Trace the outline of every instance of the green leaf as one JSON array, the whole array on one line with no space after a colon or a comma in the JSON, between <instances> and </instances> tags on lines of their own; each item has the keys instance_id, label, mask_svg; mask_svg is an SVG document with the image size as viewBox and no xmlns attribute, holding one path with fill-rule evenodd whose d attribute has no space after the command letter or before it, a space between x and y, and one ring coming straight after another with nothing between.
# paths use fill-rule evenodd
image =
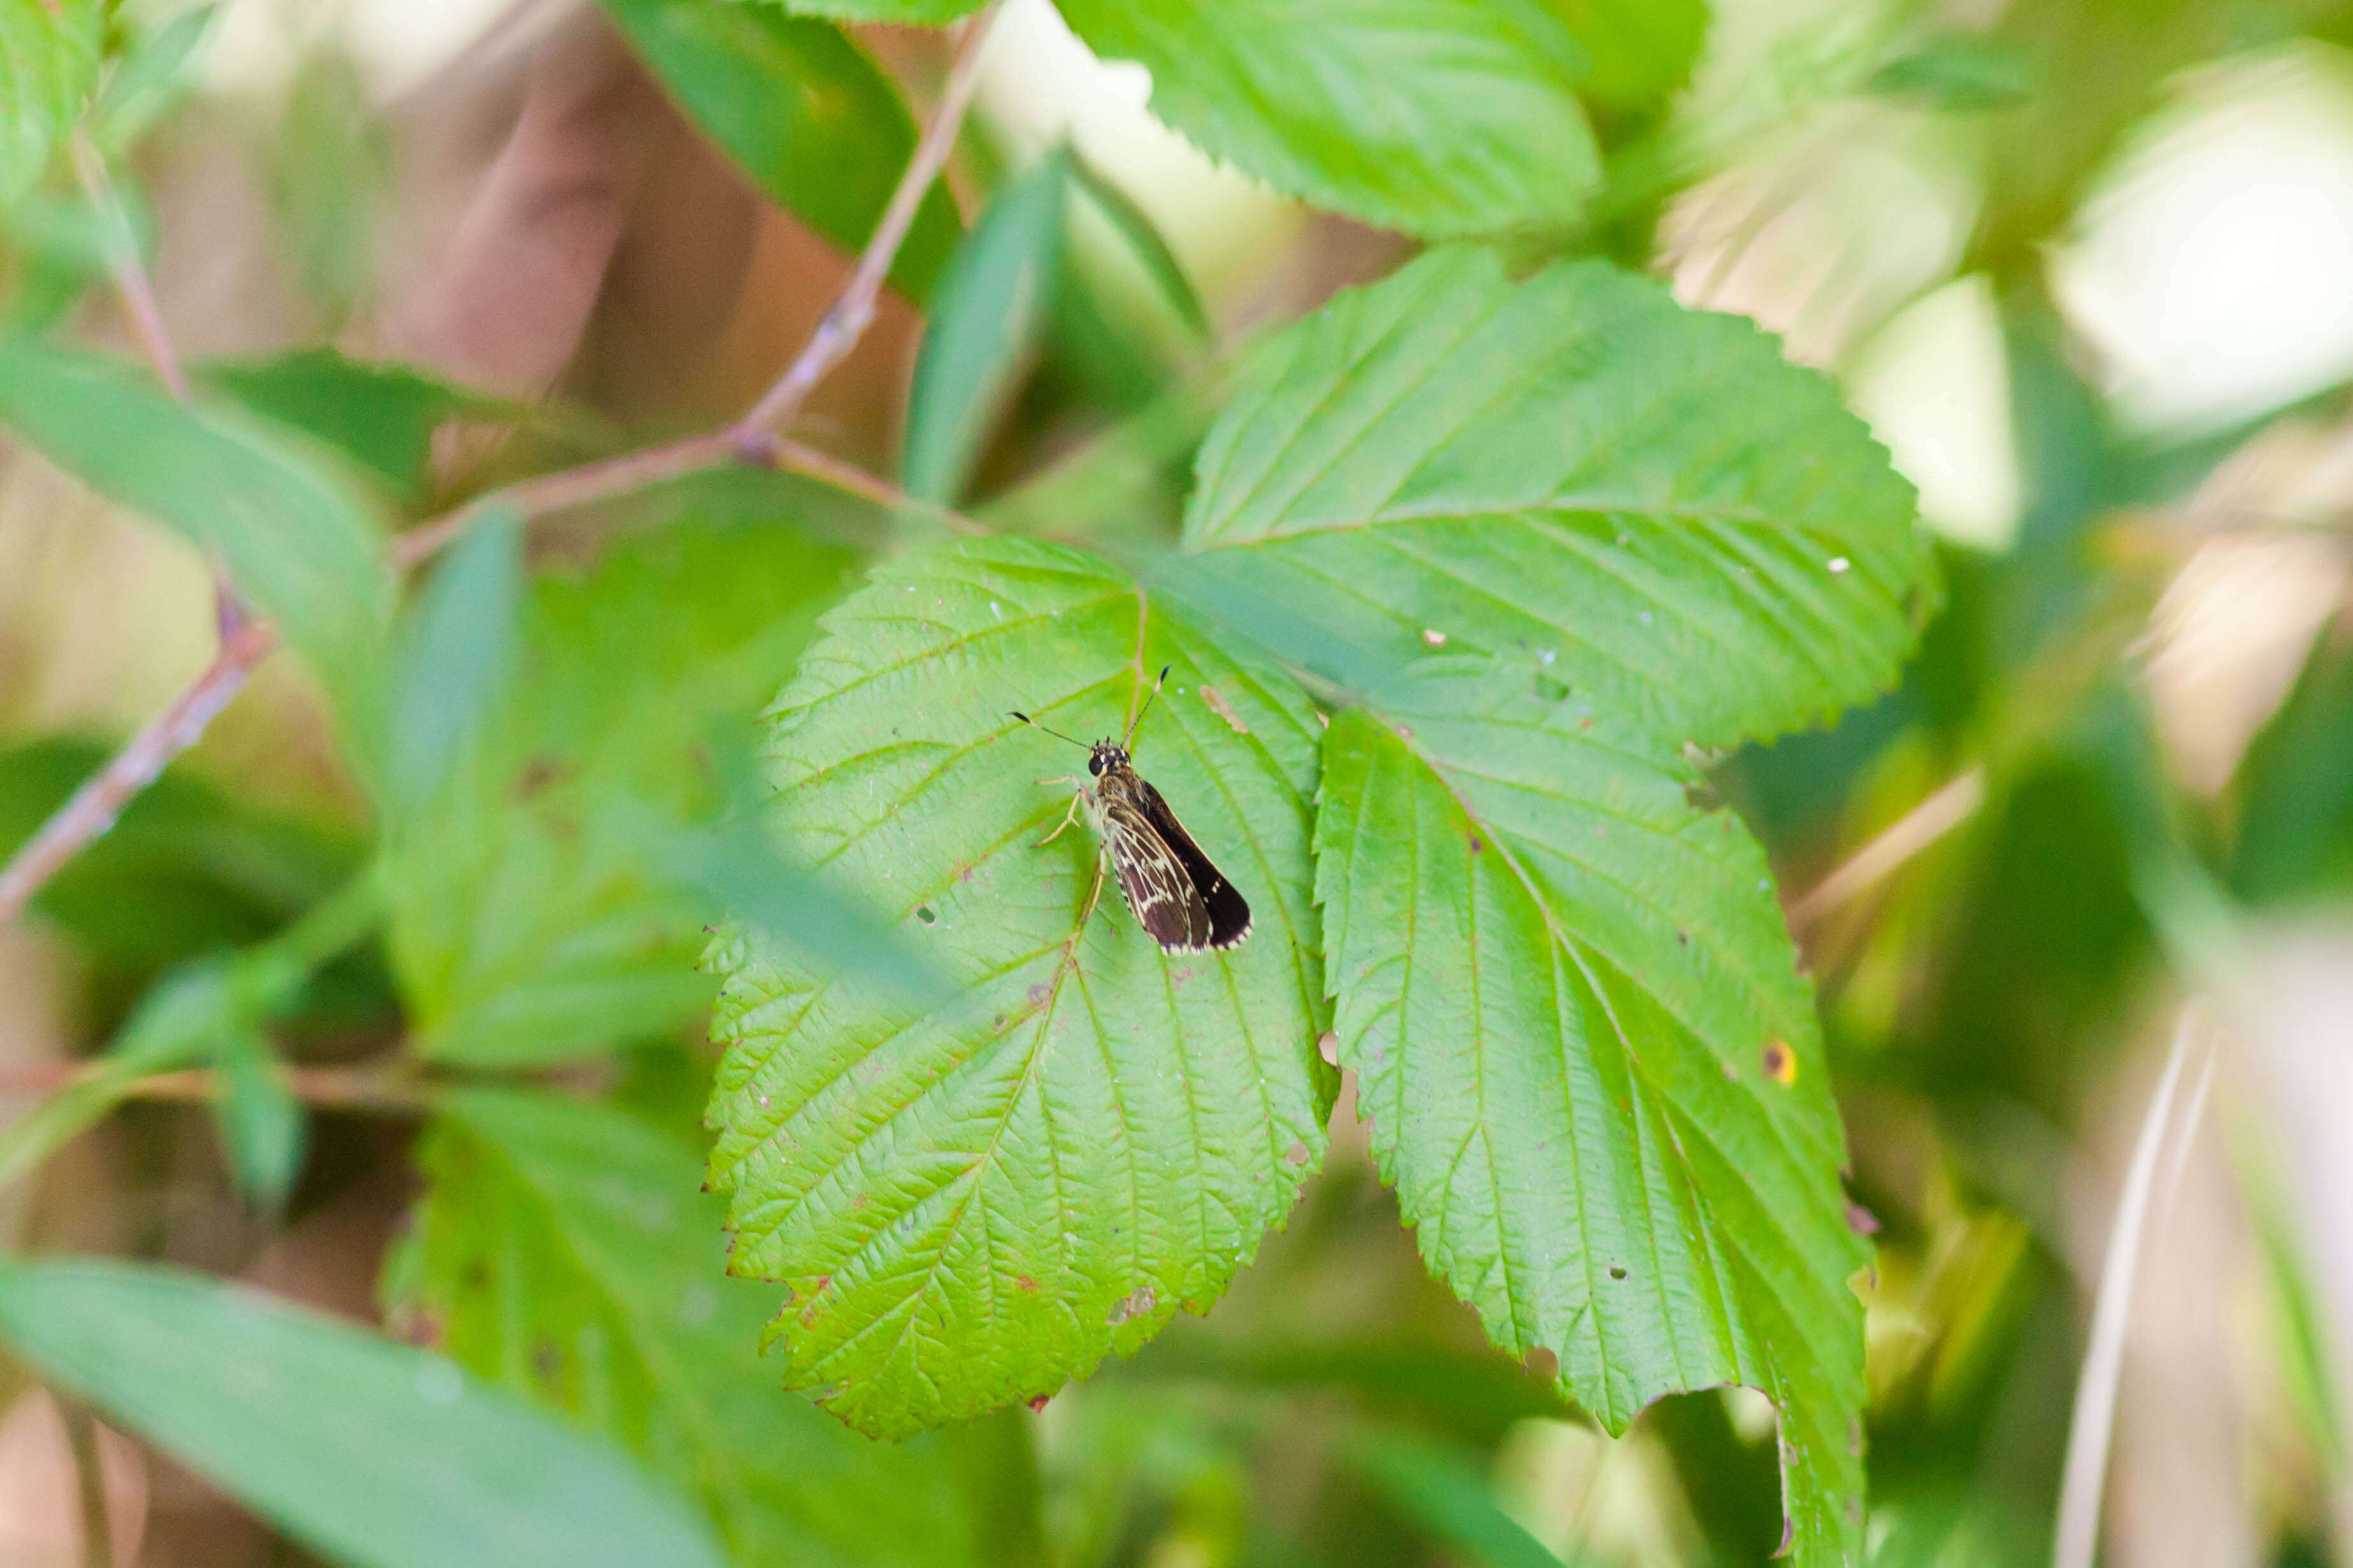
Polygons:
<instances>
[{"instance_id":1,"label":"green leaf","mask_svg":"<svg viewBox=\"0 0 2353 1568\"><path fill-rule=\"evenodd\" d=\"M1174 312L1190 331L1205 341L1213 335L1208 315L1183 267L1148 214L1124 188L1072 150L1064 151L1077 187L1103 214L1139 261Z\"/></svg>"},{"instance_id":2,"label":"green leaf","mask_svg":"<svg viewBox=\"0 0 2353 1568\"><path fill-rule=\"evenodd\" d=\"M69 133L98 81L105 25L103 5L97 0L0 0L0 205L14 201L41 177L55 144Z\"/></svg>"},{"instance_id":3,"label":"green leaf","mask_svg":"<svg viewBox=\"0 0 2353 1568\"><path fill-rule=\"evenodd\" d=\"M388 770L391 796L404 809L439 784L496 701L511 672L523 584L522 519L511 509L501 507L480 518L435 571L406 626L393 699Z\"/></svg>"},{"instance_id":4,"label":"green leaf","mask_svg":"<svg viewBox=\"0 0 2353 1568\"><path fill-rule=\"evenodd\" d=\"M1590 68L1579 87L1590 101L1615 108L1638 108L1679 91L1687 82L1704 42L1710 16L1705 0L1547 0L1590 59Z\"/></svg>"},{"instance_id":5,"label":"green leaf","mask_svg":"<svg viewBox=\"0 0 2353 1568\"><path fill-rule=\"evenodd\" d=\"M256 413L290 426L339 450L384 483L390 497L407 505L421 501L427 489L432 437L444 424L459 417L504 417L512 412L510 405L420 374L404 365L353 361L332 348L314 348L259 360L207 362L195 368L197 379Z\"/></svg>"},{"instance_id":6,"label":"green leaf","mask_svg":"<svg viewBox=\"0 0 2353 1568\"><path fill-rule=\"evenodd\" d=\"M42 455L111 499L170 525L225 561L238 589L276 623L332 692L365 770L372 772L372 728L381 699L381 657L391 608L392 580L373 521L358 500L328 469L250 418L222 407L177 405L142 371L104 359L17 342L0 342L0 416Z\"/></svg>"},{"instance_id":7,"label":"green leaf","mask_svg":"<svg viewBox=\"0 0 2353 1568\"><path fill-rule=\"evenodd\" d=\"M1436 238L1567 224L1599 182L1599 155L1574 90L1583 60L1566 27L1539 4L1467 4L1461 0L1323 0L1275 5L1258 0L1060 0L1064 18L1100 57L1140 61L1153 74L1152 109L1212 156L1229 161L1283 192L1384 226Z\"/></svg>"},{"instance_id":8,"label":"green leaf","mask_svg":"<svg viewBox=\"0 0 2353 1568\"><path fill-rule=\"evenodd\" d=\"M142 27L128 49L110 71L89 112L93 141L108 154L120 158L153 125L182 102L197 83L196 58L218 13L216 5L200 4L181 11L158 26Z\"/></svg>"},{"instance_id":9,"label":"green leaf","mask_svg":"<svg viewBox=\"0 0 2353 1568\"><path fill-rule=\"evenodd\" d=\"M683 832L723 803L709 767L714 727L744 722L777 689L852 559L773 521L717 527L684 521L608 551L593 574L544 574L531 585L513 682L442 787L392 827L389 948L426 1057L480 1065L515 1066L596 1052L681 1026L709 1004L712 985L691 968L716 906L669 861Z\"/></svg>"},{"instance_id":10,"label":"green leaf","mask_svg":"<svg viewBox=\"0 0 2353 1568\"><path fill-rule=\"evenodd\" d=\"M1973 33L1953 33L1931 39L1916 50L1883 65L1865 83L1869 90L1894 96L1915 98L1941 110L1966 112L2013 108L2032 100L2036 88L2034 60L2015 44Z\"/></svg>"},{"instance_id":11,"label":"green leaf","mask_svg":"<svg viewBox=\"0 0 2353 1568\"><path fill-rule=\"evenodd\" d=\"M132 800L115 826L76 857L37 897L31 908L49 928L66 933L79 954L99 966L106 982L139 985L157 970L217 948L259 941L325 895L355 870L363 847L351 833L241 802L194 773L169 771ZM12 852L108 760L112 748L84 742L50 740L0 753L0 858Z\"/></svg>"},{"instance_id":12,"label":"green leaf","mask_svg":"<svg viewBox=\"0 0 2353 1568\"><path fill-rule=\"evenodd\" d=\"M1074 550L1008 539L941 543L890 563L836 610L772 714L776 823L785 841L873 897L963 993L950 1004L918 1012L816 975L741 935L722 939L713 954L726 979L712 1033L728 1045L712 1102L712 1185L731 1194L734 1272L786 1281L794 1295L780 1322L786 1380L863 1431L900 1435L1056 1390L1111 1352L1131 1352L1181 1307L1205 1310L1283 1213L1321 1149L1330 1081L1314 1054L1324 1006L1307 864L1307 798L1314 781L1315 725L1302 693L1272 668L1236 661L1106 563ZM1039 848L1071 801L1069 784L1038 784L1081 753L1007 715L1014 706L1081 738L1122 733L1162 665L1167 688L1134 737L1137 763L1251 902L1257 923L1246 944L1229 953L1164 956L1109 890L1084 919L1099 858L1082 824Z\"/></svg>"},{"instance_id":13,"label":"green leaf","mask_svg":"<svg viewBox=\"0 0 2353 1568\"><path fill-rule=\"evenodd\" d=\"M258 1030L244 1027L227 1034L216 1047L215 1060L221 1078L220 1093L214 1105L215 1119L239 1192L259 1208L273 1211L282 1208L302 1167L308 1139L307 1117L266 1037Z\"/></svg>"},{"instance_id":14,"label":"green leaf","mask_svg":"<svg viewBox=\"0 0 2353 1568\"><path fill-rule=\"evenodd\" d=\"M2274 903L2343 892L2353 886L2353 646L2333 628L2322 634L2294 690L2243 755L2236 780L2241 805L2240 825L2232 873L2233 891L2252 903Z\"/></svg>"},{"instance_id":15,"label":"green leaf","mask_svg":"<svg viewBox=\"0 0 2353 1568\"><path fill-rule=\"evenodd\" d=\"M1392 1506L1465 1560L1493 1568L1561 1568L1561 1561L1502 1509L1470 1456L1452 1447L1406 1432L1372 1431L1351 1436L1338 1447L1342 1460L1366 1479Z\"/></svg>"},{"instance_id":16,"label":"green leaf","mask_svg":"<svg viewBox=\"0 0 2353 1568\"><path fill-rule=\"evenodd\" d=\"M1564 694L1533 663L1471 658L1429 660L1400 686L1333 720L1315 850L1342 1063L1355 1068L1376 1159L1429 1261L1478 1311L1492 1339L1515 1355L1544 1348L1558 1358L1561 1389L1616 1433L1663 1393L1736 1382L1764 1390L1781 1408L1788 1501L1802 1562L1857 1553L1861 1529L1862 1309L1845 1281L1869 1257L1845 1226L1841 1140L1809 988L1798 973L1761 851L1732 816L1687 804L1697 773L1638 728Z\"/></svg>"},{"instance_id":17,"label":"green leaf","mask_svg":"<svg viewBox=\"0 0 2353 1568\"><path fill-rule=\"evenodd\" d=\"M910 389L902 468L902 485L913 496L945 505L961 500L986 442L1016 395L1049 318L1060 279L1071 160L1055 153L998 194L953 256L932 303Z\"/></svg>"},{"instance_id":18,"label":"green leaf","mask_svg":"<svg viewBox=\"0 0 2353 1568\"><path fill-rule=\"evenodd\" d=\"M430 1186L415 1225L417 1300L450 1354L476 1373L564 1411L627 1447L706 1507L736 1560L745 1563L945 1565L972 1559L968 1523L944 1448L929 1439L897 1447L869 1443L778 1387L756 1353L758 1326L774 1310L773 1291L724 1278L720 1201L702 1195L696 1152L615 1110L541 1094L470 1089L448 1096L419 1153Z\"/></svg>"},{"instance_id":19,"label":"green leaf","mask_svg":"<svg viewBox=\"0 0 2353 1568\"><path fill-rule=\"evenodd\" d=\"M1593 261L1556 266L1515 284L1489 252L1454 248L1428 255L1377 286L1345 295L1259 351L1203 448L1185 531L1197 574L1242 585L1266 602L1314 607L1313 625L1393 666L1440 647L1526 657L1600 711L1637 716L1665 740L1718 746L1814 722L1894 680L1932 577L1908 488L1825 379L1781 362L1770 340L1743 320L1682 310L1661 287ZM1277 649L1317 668L1322 651L1303 641Z\"/></svg>"},{"instance_id":20,"label":"green leaf","mask_svg":"<svg viewBox=\"0 0 2353 1568\"><path fill-rule=\"evenodd\" d=\"M863 247L915 148L917 130L890 81L838 28L745 0L604 0L605 8L689 115L726 151L769 197L848 252ZM892 281L920 304L956 240L960 225L944 186L933 187L892 266Z\"/></svg>"},{"instance_id":21,"label":"green leaf","mask_svg":"<svg viewBox=\"0 0 2353 1568\"><path fill-rule=\"evenodd\" d=\"M723 1561L699 1520L607 1445L575 1435L503 1392L484 1386L447 1361L208 1279L162 1268L96 1261L0 1266L0 1333L28 1364L161 1447L323 1555L366 1568L502 1568L549 1563L712 1565Z\"/></svg>"}]
</instances>

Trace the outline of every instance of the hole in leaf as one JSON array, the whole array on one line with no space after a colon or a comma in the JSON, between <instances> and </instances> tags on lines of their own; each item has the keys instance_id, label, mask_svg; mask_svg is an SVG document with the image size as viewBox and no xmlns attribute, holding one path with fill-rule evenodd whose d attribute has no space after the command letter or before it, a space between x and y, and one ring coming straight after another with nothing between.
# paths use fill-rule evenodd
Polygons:
<instances>
[{"instance_id":1,"label":"hole in leaf","mask_svg":"<svg viewBox=\"0 0 2353 1568\"><path fill-rule=\"evenodd\" d=\"M1628 1271L1625 1267L1613 1265L1609 1267L1609 1273L1613 1280L1625 1280L1628 1277Z\"/></svg>"},{"instance_id":2,"label":"hole in leaf","mask_svg":"<svg viewBox=\"0 0 2353 1568\"><path fill-rule=\"evenodd\" d=\"M1523 1359L1523 1364L1527 1371L1537 1377L1549 1381L1557 1377L1559 1371L1558 1358L1549 1348L1540 1345L1529 1348Z\"/></svg>"},{"instance_id":3,"label":"hole in leaf","mask_svg":"<svg viewBox=\"0 0 2353 1568\"><path fill-rule=\"evenodd\" d=\"M922 923L928 926L936 922L937 917L934 910L927 905L918 907L915 912L918 919Z\"/></svg>"}]
</instances>

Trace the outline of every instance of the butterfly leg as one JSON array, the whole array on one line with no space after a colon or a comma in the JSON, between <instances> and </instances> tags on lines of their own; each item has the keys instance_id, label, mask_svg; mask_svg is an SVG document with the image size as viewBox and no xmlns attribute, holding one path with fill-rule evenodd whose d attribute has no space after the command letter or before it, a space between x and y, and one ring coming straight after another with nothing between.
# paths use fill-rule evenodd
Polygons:
<instances>
[{"instance_id":1,"label":"butterfly leg","mask_svg":"<svg viewBox=\"0 0 2353 1568\"><path fill-rule=\"evenodd\" d=\"M1060 837L1073 822L1081 806L1087 798L1082 784L1081 789L1072 795L1070 806L1060 823L1047 837L1037 842L1033 847L1042 848ZM1081 783L1076 778L1066 777L1039 781L1041 786Z\"/></svg>"}]
</instances>

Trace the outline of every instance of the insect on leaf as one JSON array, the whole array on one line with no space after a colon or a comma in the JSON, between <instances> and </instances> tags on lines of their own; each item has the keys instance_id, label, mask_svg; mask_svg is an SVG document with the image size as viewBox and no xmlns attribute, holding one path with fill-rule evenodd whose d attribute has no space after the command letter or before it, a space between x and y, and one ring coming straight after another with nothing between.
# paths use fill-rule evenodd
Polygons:
<instances>
[{"instance_id":1,"label":"insect on leaf","mask_svg":"<svg viewBox=\"0 0 2353 1568\"><path fill-rule=\"evenodd\" d=\"M892 563L835 610L773 712L770 752L782 839L870 896L957 990L945 1003L917 1009L807 969L739 933L712 953L725 980L712 1033L728 1045L712 1102L712 1184L730 1195L734 1272L786 1281L793 1295L776 1327L786 1379L866 1432L900 1435L1054 1391L1112 1352L1131 1352L1181 1307L1206 1310L1283 1213L1320 1151L1331 1083L1314 1048L1324 1007L1306 849L1317 731L1302 692L1273 668L1235 660L1105 563L1069 548L998 539L939 544ZM1168 688L1134 740L1139 761L1203 847L1246 892L1258 921L1251 941L1231 952L1166 956L1098 882L1100 848L1081 830L1037 848L1069 803L1085 753L1009 718L1017 706L1069 735L1118 738L1162 665Z\"/></svg>"}]
</instances>

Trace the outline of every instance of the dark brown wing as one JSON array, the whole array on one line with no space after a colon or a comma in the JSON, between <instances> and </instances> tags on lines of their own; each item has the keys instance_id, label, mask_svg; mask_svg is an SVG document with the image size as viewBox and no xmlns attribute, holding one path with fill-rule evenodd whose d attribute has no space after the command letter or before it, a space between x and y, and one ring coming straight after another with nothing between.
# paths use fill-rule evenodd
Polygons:
<instances>
[{"instance_id":1,"label":"dark brown wing","mask_svg":"<svg viewBox=\"0 0 2353 1568\"><path fill-rule=\"evenodd\" d=\"M1219 871L1185 829L1158 791L1146 781L1131 773L1137 804L1160 839L1180 863L1206 914L1206 934L1189 949L1228 950L1240 944L1251 928L1251 912L1244 897Z\"/></svg>"},{"instance_id":2,"label":"dark brown wing","mask_svg":"<svg viewBox=\"0 0 2353 1568\"><path fill-rule=\"evenodd\" d=\"M1109 855L1124 897L1136 921L1165 952L1202 952L1212 930L1208 908L1183 860L1160 833L1132 790L1108 774L1098 786L1101 821Z\"/></svg>"}]
</instances>

